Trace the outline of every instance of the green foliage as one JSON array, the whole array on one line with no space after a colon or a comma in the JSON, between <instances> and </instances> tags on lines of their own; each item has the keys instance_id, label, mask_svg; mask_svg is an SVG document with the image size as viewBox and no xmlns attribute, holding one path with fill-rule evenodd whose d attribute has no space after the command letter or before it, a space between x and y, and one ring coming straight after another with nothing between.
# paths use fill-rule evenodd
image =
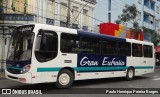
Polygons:
<instances>
[{"instance_id":1,"label":"green foliage","mask_svg":"<svg viewBox=\"0 0 160 97\"><path fill-rule=\"evenodd\" d=\"M153 39L152 40L155 46L157 46L157 45L160 41L160 35L155 32L152 34Z\"/></svg>"},{"instance_id":2,"label":"green foliage","mask_svg":"<svg viewBox=\"0 0 160 97\"><path fill-rule=\"evenodd\" d=\"M0 0L0 8L4 7L3 6L3 0Z\"/></svg>"},{"instance_id":3,"label":"green foliage","mask_svg":"<svg viewBox=\"0 0 160 97\"><path fill-rule=\"evenodd\" d=\"M122 22L120 20L116 20L115 22L116 24L120 24Z\"/></svg>"},{"instance_id":4,"label":"green foliage","mask_svg":"<svg viewBox=\"0 0 160 97\"><path fill-rule=\"evenodd\" d=\"M141 31L141 27L140 29L139 25L137 21L135 21L137 15L137 11L138 12L135 4L131 5L132 6L128 5L125 5L125 7L122 12L123 12L119 17L118 15L118 20L115 21L116 24L120 24L124 22L129 22L129 21L133 23L133 28L131 28L132 36L134 32L135 33L139 34ZM137 38L138 40L138 36L137 34Z\"/></svg>"},{"instance_id":5,"label":"green foliage","mask_svg":"<svg viewBox=\"0 0 160 97\"><path fill-rule=\"evenodd\" d=\"M118 15L118 20L114 21L117 23L120 23L125 22L132 21L136 18L137 14L137 12L136 5L134 4L130 6L129 5L125 5L125 10L124 8L122 12L123 12L119 17Z\"/></svg>"}]
</instances>

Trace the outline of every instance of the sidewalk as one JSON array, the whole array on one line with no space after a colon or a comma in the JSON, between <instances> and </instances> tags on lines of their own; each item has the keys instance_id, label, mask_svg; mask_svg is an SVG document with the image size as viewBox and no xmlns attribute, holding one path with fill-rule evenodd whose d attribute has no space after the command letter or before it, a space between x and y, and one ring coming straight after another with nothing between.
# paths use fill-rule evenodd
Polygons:
<instances>
[{"instance_id":1,"label":"sidewalk","mask_svg":"<svg viewBox=\"0 0 160 97\"><path fill-rule=\"evenodd\" d=\"M0 79L4 79L5 77L5 72L0 72Z\"/></svg>"}]
</instances>

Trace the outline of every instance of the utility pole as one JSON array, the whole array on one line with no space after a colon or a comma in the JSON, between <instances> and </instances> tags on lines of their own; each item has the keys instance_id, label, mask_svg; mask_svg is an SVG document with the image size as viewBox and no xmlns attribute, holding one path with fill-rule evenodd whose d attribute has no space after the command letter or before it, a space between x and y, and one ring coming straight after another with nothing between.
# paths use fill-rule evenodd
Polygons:
<instances>
[{"instance_id":1,"label":"utility pole","mask_svg":"<svg viewBox=\"0 0 160 97\"><path fill-rule=\"evenodd\" d=\"M71 0L68 0L68 6L67 19L66 26L69 27L70 27L70 16L71 4Z\"/></svg>"},{"instance_id":2,"label":"utility pole","mask_svg":"<svg viewBox=\"0 0 160 97\"><path fill-rule=\"evenodd\" d=\"M111 20L111 0L109 0L108 5L108 21L110 24Z\"/></svg>"}]
</instances>

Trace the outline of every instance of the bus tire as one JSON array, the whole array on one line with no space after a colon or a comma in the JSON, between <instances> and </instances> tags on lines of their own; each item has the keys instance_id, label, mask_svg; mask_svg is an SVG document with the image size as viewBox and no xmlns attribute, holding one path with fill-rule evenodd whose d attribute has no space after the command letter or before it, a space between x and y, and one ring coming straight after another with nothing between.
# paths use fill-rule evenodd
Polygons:
<instances>
[{"instance_id":1,"label":"bus tire","mask_svg":"<svg viewBox=\"0 0 160 97\"><path fill-rule=\"evenodd\" d=\"M126 79L129 81L133 80L135 76L135 71L133 67L129 67L127 70Z\"/></svg>"},{"instance_id":2,"label":"bus tire","mask_svg":"<svg viewBox=\"0 0 160 97\"><path fill-rule=\"evenodd\" d=\"M70 88L73 83L74 79L74 76L72 72L66 69L62 70L61 70L58 75L56 84L57 88L61 88L62 89L66 88Z\"/></svg>"}]
</instances>

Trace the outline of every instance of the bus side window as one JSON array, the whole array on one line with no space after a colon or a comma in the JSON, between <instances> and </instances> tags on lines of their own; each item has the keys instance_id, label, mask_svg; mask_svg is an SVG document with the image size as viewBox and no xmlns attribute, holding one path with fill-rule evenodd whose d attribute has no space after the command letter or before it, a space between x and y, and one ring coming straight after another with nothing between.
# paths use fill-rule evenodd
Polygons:
<instances>
[{"instance_id":1,"label":"bus side window","mask_svg":"<svg viewBox=\"0 0 160 97\"><path fill-rule=\"evenodd\" d=\"M46 31L42 31L44 32L41 36L40 34L42 33L39 33L38 37L37 35L36 45L37 47L35 49L35 53L36 59L40 62L44 62L49 61L53 59L57 56L58 52L58 36L56 32L52 31L44 30Z\"/></svg>"},{"instance_id":2,"label":"bus side window","mask_svg":"<svg viewBox=\"0 0 160 97\"><path fill-rule=\"evenodd\" d=\"M133 43L132 46L132 56L135 57L142 57L142 45L140 44Z\"/></svg>"},{"instance_id":3,"label":"bus side window","mask_svg":"<svg viewBox=\"0 0 160 97\"><path fill-rule=\"evenodd\" d=\"M92 41L91 43L92 39L88 37L82 37L81 46L81 52L84 53L93 53L93 48L91 47L92 43Z\"/></svg>"},{"instance_id":4,"label":"bus side window","mask_svg":"<svg viewBox=\"0 0 160 97\"><path fill-rule=\"evenodd\" d=\"M92 38L91 45L92 50L93 48L93 53L96 54L100 54L100 39L96 38Z\"/></svg>"},{"instance_id":5,"label":"bus side window","mask_svg":"<svg viewBox=\"0 0 160 97\"><path fill-rule=\"evenodd\" d=\"M62 33L61 36L61 45L60 49L61 47L61 52L64 53L78 53L80 51L79 46L80 48L79 44L80 46L80 37L76 35L72 34Z\"/></svg>"},{"instance_id":6,"label":"bus side window","mask_svg":"<svg viewBox=\"0 0 160 97\"><path fill-rule=\"evenodd\" d=\"M131 56L131 43L125 42L119 42L119 46L118 55L129 56Z\"/></svg>"},{"instance_id":7,"label":"bus side window","mask_svg":"<svg viewBox=\"0 0 160 97\"><path fill-rule=\"evenodd\" d=\"M144 57L148 58L152 58L153 56L153 51L152 46L146 45L144 45L143 48Z\"/></svg>"},{"instance_id":8,"label":"bus side window","mask_svg":"<svg viewBox=\"0 0 160 97\"><path fill-rule=\"evenodd\" d=\"M101 53L103 54L116 55L117 55L117 51L118 53L117 48L117 42L108 40L102 40L101 47Z\"/></svg>"},{"instance_id":9,"label":"bus side window","mask_svg":"<svg viewBox=\"0 0 160 97\"><path fill-rule=\"evenodd\" d=\"M81 46L81 48L82 52L81 50L82 53L95 54L100 54L100 39L96 38L82 37Z\"/></svg>"}]
</instances>

